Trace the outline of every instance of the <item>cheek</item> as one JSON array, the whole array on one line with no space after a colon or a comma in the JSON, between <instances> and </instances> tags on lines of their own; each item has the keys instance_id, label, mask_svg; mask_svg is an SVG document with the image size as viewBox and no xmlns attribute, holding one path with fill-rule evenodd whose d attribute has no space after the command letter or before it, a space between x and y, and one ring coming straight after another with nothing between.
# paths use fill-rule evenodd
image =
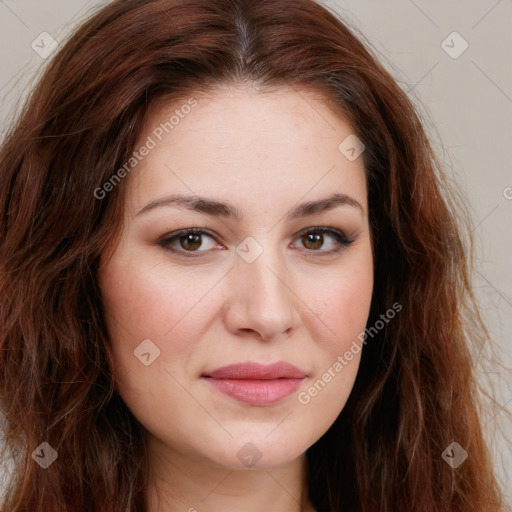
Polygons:
<instances>
[{"instance_id":1,"label":"cheek","mask_svg":"<svg viewBox=\"0 0 512 512\"><path fill-rule=\"evenodd\" d=\"M359 336L365 329L370 307L373 285L371 268L360 272L356 271L330 278L328 286L315 287L316 297L311 296L311 309L319 316L311 318L309 329L315 340L315 357L314 374L297 396L297 403L307 430L314 433L317 439L330 427L344 407L352 390L358 371L362 348Z\"/></svg>"},{"instance_id":2,"label":"cheek","mask_svg":"<svg viewBox=\"0 0 512 512\"><path fill-rule=\"evenodd\" d=\"M308 306L315 313L308 322L310 332L315 340L316 354L315 375L310 384L314 388L309 388L300 403L306 404L313 399L317 406L322 404L336 416L343 407L350 393L358 371L362 348L362 336L367 324L373 289L373 262L368 244L368 250L359 251L345 261L338 271L331 273L329 277L319 281L309 280Z\"/></svg>"},{"instance_id":3,"label":"cheek","mask_svg":"<svg viewBox=\"0 0 512 512\"><path fill-rule=\"evenodd\" d=\"M156 411L170 411L178 405L185 416L192 418L200 414L194 407L195 402L183 400L183 389L179 383L184 381L183 375L195 371L192 367L193 356L197 349L197 340L201 338L200 300L212 285L210 276L203 279L194 278L187 271L173 272L168 267L132 253L119 251L123 256L108 263L101 277L102 300L104 305L105 319L112 351L116 388L128 407L149 430L158 430L164 423L171 429L179 427L179 422L174 415L160 417ZM147 352L149 361L143 362Z\"/></svg>"},{"instance_id":4,"label":"cheek","mask_svg":"<svg viewBox=\"0 0 512 512\"><path fill-rule=\"evenodd\" d=\"M144 340L150 339L160 351L159 362L168 362L174 364L190 356L194 349L194 340L199 339L202 327L201 318L205 318L204 303L203 299L219 278L211 273L201 275L200 271L184 268L178 271L139 253L120 250L118 254L123 254L122 258L110 261L104 268L100 280L105 318L116 366L121 371L139 369L140 363L134 356L134 352Z\"/></svg>"},{"instance_id":5,"label":"cheek","mask_svg":"<svg viewBox=\"0 0 512 512\"><path fill-rule=\"evenodd\" d=\"M106 323L112 348L116 389L129 409L148 431L181 446L190 446L194 439L207 437L203 431L195 432L199 425L206 424L213 429L198 402L191 398L183 386L187 387L186 377L192 373L190 361L197 348L202 327L200 315L204 317L204 303L200 302L214 283L211 274L200 276L183 267L178 273L168 265L153 261L150 256L120 248L115 259L111 260L104 268L100 280ZM145 366L133 353L143 341L150 339L159 349L159 354L150 365Z\"/></svg>"},{"instance_id":6,"label":"cheek","mask_svg":"<svg viewBox=\"0 0 512 512\"><path fill-rule=\"evenodd\" d=\"M326 281L315 287L315 298L312 304L311 309L317 313L324 325L323 331L328 335L321 337L324 347L331 355L345 349L365 328L369 313L373 289L373 269L370 261L367 264L346 269L337 275L332 276Z\"/></svg>"}]
</instances>

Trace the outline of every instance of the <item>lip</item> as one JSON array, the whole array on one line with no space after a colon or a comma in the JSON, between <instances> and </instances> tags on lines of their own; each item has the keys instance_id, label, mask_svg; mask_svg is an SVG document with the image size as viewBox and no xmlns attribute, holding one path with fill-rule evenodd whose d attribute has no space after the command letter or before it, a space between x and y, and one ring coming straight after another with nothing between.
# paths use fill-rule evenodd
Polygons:
<instances>
[{"instance_id":1,"label":"lip","mask_svg":"<svg viewBox=\"0 0 512 512\"><path fill-rule=\"evenodd\" d=\"M277 403L294 392L306 376L304 372L292 364L283 361L268 365L252 362L247 362L228 365L202 375L201 377L219 391L239 401L256 405L269 405Z\"/></svg>"},{"instance_id":2,"label":"lip","mask_svg":"<svg viewBox=\"0 0 512 512\"><path fill-rule=\"evenodd\" d=\"M203 376L210 377L216 379L234 379L257 380L265 380L282 378L295 379L303 379L307 374L292 364L282 361L271 364L263 364L249 361L247 362L237 363L221 367L210 372L203 374Z\"/></svg>"}]
</instances>

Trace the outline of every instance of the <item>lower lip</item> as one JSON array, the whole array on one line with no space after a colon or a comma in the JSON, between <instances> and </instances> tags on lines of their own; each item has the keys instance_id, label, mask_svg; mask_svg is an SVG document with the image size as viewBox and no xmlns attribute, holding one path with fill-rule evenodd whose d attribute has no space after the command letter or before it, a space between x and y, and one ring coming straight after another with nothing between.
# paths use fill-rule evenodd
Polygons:
<instances>
[{"instance_id":1,"label":"lower lip","mask_svg":"<svg viewBox=\"0 0 512 512\"><path fill-rule=\"evenodd\" d=\"M299 386L303 379L288 379L288 378L261 380L224 379L204 378L219 391L240 401L254 405L270 405L278 402L293 393Z\"/></svg>"}]
</instances>

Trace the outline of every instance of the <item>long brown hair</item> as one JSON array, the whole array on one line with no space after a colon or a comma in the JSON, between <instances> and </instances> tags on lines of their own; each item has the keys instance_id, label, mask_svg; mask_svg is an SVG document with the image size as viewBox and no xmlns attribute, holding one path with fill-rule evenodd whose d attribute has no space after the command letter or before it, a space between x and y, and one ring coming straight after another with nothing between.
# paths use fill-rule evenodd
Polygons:
<instances>
[{"instance_id":1,"label":"long brown hair","mask_svg":"<svg viewBox=\"0 0 512 512\"><path fill-rule=\"evenodd\" d=\"M284 85L317 90L331 108L346 119L365 146L364 157L375 259L375 282L369 324L398 302L404 309L365 345L355 385L346 406L328 432L307 451L309 497L319 512L465 511L498 510L501 498L482 433L472 347L482 339L482 328L469 284L469 247L454 209L454 203L413 104L371 52L338 17L311 0L115 0L81 25L54 57L7 136L0 153L0 405L5 417L5 444L14 461L13 476L2 512L119 512L144 510L147 467L144 431L117 394L96 276L101 255L113 244L120 230L125 182L118 183L103 199L93 195L130 157L149 108L158 101L172 101L227 83L250 82L267 91ZM43 471L30 455L44 441L58 452L58 461ZM455 440L468 454L468 460L454 469L441 454Z\"/></svg>"}]
</instances>

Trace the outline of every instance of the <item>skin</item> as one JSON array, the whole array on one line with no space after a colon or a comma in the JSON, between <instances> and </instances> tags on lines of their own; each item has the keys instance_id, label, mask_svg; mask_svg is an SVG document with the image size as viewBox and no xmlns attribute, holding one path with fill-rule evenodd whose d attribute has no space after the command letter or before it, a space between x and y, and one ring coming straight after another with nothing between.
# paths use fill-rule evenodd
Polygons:
<instances>
[{"instance_id":1,"label":"skin","mask_svg":"<svg viewBox=\"0 0 512 512\"><path fill-rule=\"evenodd\" d=\"M148 431L150 474L147 509L151 512L191 511L216 512L228 510L298 512L306 475L305 451L328 430L346 403L358 371L360 352L305 405L298 400L350 347L366 326L373 287L373 264L363 157L349 161L337 147L354 130L322 104L312 91L283 88L268 94L246 85L218 87L212 94L194 96L198 103L140 162L122 185L128 187L123 231L111 258L104 261L99 276L119 392L132 413ZM220 393L201 378L203 373L225 365L245 361L268 363L287 360L307 373L297 391L274 405L249 405ZM241 220L209 215L174 205L158 206L137 215L147 204L171 194L197 195L228 203L241 211ZM290 221L284 216L298 204L325 198L336 192L350 196L361 208L346 204ZM192 240L175 239L171 246L185 255L174 253L157 243L166 235L192 226L212 232ZM150 112L138 148L154 129L184 103L163 106ZM330 226L343 232L352 243L343 247L329 233L308 239L301 231L317 226ZM145 338L160 350L160 355L146 367L133 353ZM264 251L250 264L236 250L247 237L253 237ZM262 457L250 468L236 455L250 442ZM306 510L314 510L309 501Z\"/></svg>"}]
</instances>

